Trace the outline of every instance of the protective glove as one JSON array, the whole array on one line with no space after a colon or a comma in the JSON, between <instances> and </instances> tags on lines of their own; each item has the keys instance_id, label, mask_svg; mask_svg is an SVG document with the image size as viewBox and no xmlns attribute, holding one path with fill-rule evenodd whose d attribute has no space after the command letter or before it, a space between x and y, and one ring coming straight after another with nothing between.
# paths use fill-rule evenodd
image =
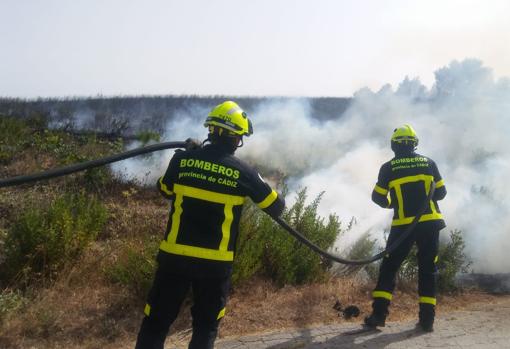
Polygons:
<instances>
[{"instance_id":1,"label":"protective glove","mask_svg":"<svg viewBox=\"0 0 510 349\"><path fill-rule=\"evenodd\" d=\"M185 149L188 151L193 150L197 150L201 148L202 148L202 144L199 140L191 138L189 138L185 140Z\"/></svg>"}]
</instances>

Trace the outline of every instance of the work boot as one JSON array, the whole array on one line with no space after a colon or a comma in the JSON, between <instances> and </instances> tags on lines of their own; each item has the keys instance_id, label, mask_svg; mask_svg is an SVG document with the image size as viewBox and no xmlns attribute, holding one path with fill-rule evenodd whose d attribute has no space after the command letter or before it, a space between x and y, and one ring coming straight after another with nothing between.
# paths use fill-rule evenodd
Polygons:
<instances>
[{"instance_id":1,"label":"work boot","mask_svg":"<svg viewBox=\"0 0 510 349\"><path fill-rule=\"evenodd\" d=\"M364 319L364 325L371 327L384 327L386 318L389 313L388 309L390 302L389 300L382 298L374 298L372 305L372 314Z\"/></svg>"},{"instance_id":2,"label":"work boot","mask_svg":"<svg viewBox=\"0 0 510 349\"><path fill-rule=\"evenodd\" d=\"M425 332L433 332L434 330L433 326L433 322L430 322L420 321L416 324L416 328L423 330Z\"/></svg>"},{"instance_id":3,"label":"work boot","mask_svg":"<svg viewBox=\"0 0 510 349\"><path fill-rule=\"evenodd\" d=\"M385 325L385 316L378 315L374 313L372 313L372 314L364 318L364 325L375 328L376 327L384 327Z\"/></svg>"},{"instance_id":4,"label":"work boot","mask_svg":"<svg viewBox=\"0 0 510 349\"><path fill-rule=\"evenodd\" d=\"M435 306L431 304L425 303L420 303L419 306L420 307L419 314L419 322L416 326L427 332L431 332L433 331L433 327L435 315Z\"/></svg>"}]
</instances>

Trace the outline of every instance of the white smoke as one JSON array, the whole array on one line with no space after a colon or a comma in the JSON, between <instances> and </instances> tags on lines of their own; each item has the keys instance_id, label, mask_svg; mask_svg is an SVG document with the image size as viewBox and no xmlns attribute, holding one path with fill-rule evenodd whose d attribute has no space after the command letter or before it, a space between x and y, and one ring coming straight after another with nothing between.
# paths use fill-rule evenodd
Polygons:
<instances>
[{"instance_id":1,"label":"white smoke","mask_svg":"<svg viewBox=\"0 0 510 349\"><path fill-rule=\"evenodd\" d=\"M388 85L376 93L366 89L357 92L350 107L341 118L321 124L308 116L309 107L305 105L275 103L263 106L253 114L255 127L260 129L240 155L270 163L287 173L294 174L293 188L308 187L310 195L325 191L320 208L323 214L335 212L347 223L352 216L360 223L350 234L356 236L370 229L373 235L381 236L380 232L388 228L392 212L381 209L370 201L371 192L376 181L379 167L393 156L389 148L389 138L394 128L406 123L413 125L420 137L418 152L435 160L445 181L448 192L447 198L439 203L448 225L442 234L446 238L449 230L460 229L465 236L467 253L474 262L473 267L478 272L509 272L510 260L505 256L510 247L509 187L505 179L510 177L510 143L508 135L510 130L510 79L494 80L491 70L485 67L478 60L467 60L460 62L455 61L435 73L436 84L429 90L416 79L405 79L395 91Z\"/></svg>"},{"instance_id":2,"label":"white smoke","mask_svg":"<svg viewBox=\"0 0 510 349\"><path fill-rule=\"evenodd\" d=\"M114 175L121 179L134 180L143 185L155 185L157 179L163 175L175 150L164 150L141 157L131 158L111 165ZM162 139L165 141L182 141L188 138L193 138L201 141L206 138L206 131L200 125L203 120L203 115L207 115L208 110L198 106L194 105L185 110L176 110L171 121L167 123ZM127 150L134 149L142 146L141 142L133 142L128 145Z\"/></svg>"},{"instance_id":3,"label":"white smoke","mask_svg":"<svg viewBox=\"0 0 510 349\"><path fill-rule=\"evenodd\" d=\"M374 236L380 237L382 231L388 229L392 213L373 204L370 199L380 166L392 157L389 140L394 128L409 122L416 130L420 139L418 152L435 160L444 179L449 195L439 203L448 226L441 234L446 237L449 230L458 229L464 233L468 252L476 272L509 272L510 261L505 255L510 248L510 218L509 187L506 182L510 175L510 143L508 135L510 130L510 79L494 80L491 70L485 67L478 60L465 60L461 62L455 61L435 72L436 82L430 89L422 85L418 79L405 79L395 90L387 84L376 93L364 88L356 93L347 111L336 119L324 122L312 117L310 105L304 100L275 100L260 104L256 110L247 110L254 124L255 133L237 153L241 158L281 170L289 176L290 191L306 186L311 198L325 191L319 210L321 214L336 213L346 224L354 216L359 223L350 233L353 239L369 229ZM165 140L179 140L191 137L205 139L206 131L200 124L209 110L190 110L170 123ZM162 174L168 162L171 152L159 160L158 176Z\"/></svg>"}]
</instances>

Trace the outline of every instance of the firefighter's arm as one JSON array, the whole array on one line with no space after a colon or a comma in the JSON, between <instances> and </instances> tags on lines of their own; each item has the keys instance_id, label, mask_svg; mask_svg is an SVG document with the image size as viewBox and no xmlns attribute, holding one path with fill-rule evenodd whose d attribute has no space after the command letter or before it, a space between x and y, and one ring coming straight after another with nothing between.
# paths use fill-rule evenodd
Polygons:
<instances>
[{"instance_id":1,"label":"firefighter's arm","mask_svg":"<svg viewBox=\"0 0 510 349\"><path fill-rule=\"evenodd\" d=\"M275 190L271 190L270 194L266 196L267 197L257 204L261 209L272 217L278 217L282 214L285 207L285 201L281 194L278 194Z\"/></svg>"},{"instance_id":2,"label":"firefighter's arm","mask_svg":"<svg viewBox=\"0 0 510 349\"><path fill-rule=\"evenodd\" d=\"M245 167L244 172L247 177L246 185L247 193L254 203L266 213L273 217L277 217L281 215L285 207L285 201L283 196L272 189L270 185L264 180L260 174L253 169Z\"/></svg>"},{"instance_id":3,"label":"firefighter's arm","mask_svg":"<svg viewBox=\"0 0 510 349\"><path fill-rule=\"evenodd\" d=\"M159 191L165 198L170 199L174 196L174 193L172 192L174 179L176 177L177 169L177 152L172 158L166 171L164 175L158 179L157 184Z\"/></svg>"},{"instance_id":4,"label":"firefighter's arm","mask_svg":"<svg viewBox=\"0 0 510 349\"><path fill-rule=\"evenodd\" d=\"M372 192L372 201L378 205L383 208L391 208L391 201L388 196L388 189L383 188L380 186L376 184Z\"/></svg>"},{"instance_id":5,"label":"firefighter's arm","mask_svg":"<svg viewBox=\"0 0 510 349\"><path fill-rule=\"evenodd\" d=\"M157 186L160 192L165 198L169 199L173 196L173 192L169 189L169 187L165 181L164 182L165 176L163 176L159 178L157 182Z\"/></svg>"},{"instance_id":6,"label":"firefighter's arm","mask_svg":"<svg viewBox=\"0 0 510 349\"><path fill-rule=\"evenodd\" d=\"M436 201L444 199L447 193L445 185L443 180L435 163L436 162L432 162L432 167L436 188L434 193L433 200Z\"/></svg>"},{"instance_id":7,"label":"firefighter's arm","mask_svg":"<svg viewBox=\"0 0 510 349\"><path fill-rule=\"evenodd\" d=\"M447 193L446 188L444 184L444 182L442 179L436 182L436 188L434 192L433 200L436 201L444 199Z\"/></svg>"},{"instance_id":8,"label":"firefighter's arm","mask_svg":"<svg viewBox=\"0 0 510 349\"><path fill-rule=\"evenodd\" d=\"M388 162L381 167L379 171L377 183L376 183L372 192L372 201L378 205L383 208L391 208L391 200L388 194L389 194L388 183L389 185L388 173L389 171Z\"/></svg>"}]
</instances>

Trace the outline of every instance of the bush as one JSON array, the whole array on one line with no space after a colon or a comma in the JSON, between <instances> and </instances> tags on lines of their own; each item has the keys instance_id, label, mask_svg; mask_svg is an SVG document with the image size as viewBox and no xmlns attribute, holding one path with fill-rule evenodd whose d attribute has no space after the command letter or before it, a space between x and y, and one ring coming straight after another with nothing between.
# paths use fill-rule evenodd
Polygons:
<instances>
[{"instance_id":1,"label":"bush","mask_svg":"<svg viewBox=\"0 0 510 349\"><path fill-rule=\"evenodd\" d=\"M0 293L0 325L4 319L8 314L17 310L25 304L26 300L19 291L5 290Z\"/></svg>"},{"instance_id":2,"label":"bush","mask_svg":"<svg viewBox=\"0 0 510 349\"><path fill-rule=\"evenodd\" d=\"M241 233L239 241L237 259L234 265L233 281L237 283L257 273L264 274L281 286L307 283L324 279L331 264L329 261L325 261L317 254L296 240L274 222L269 216L254 208L247 208L244 219L241 225ZM330 249L341 232L340 223L337 216L331 214L327 221L318 216L317 209L323 194L318 195L309 205L305 205L307 195L306 188L298 192L296 201L290 209L286 209L282 217L290 225L324 250Z\"/></svg>"},{"instance_id":3,"label":"bush","mask_svg":"<svg viewBox=\"0 0 510 349\"><path fill-rule=\"evenodd\" d=\"M25 121L16 118L0 116L0 163L8 164L14 156L24 148L30 138L31 130Z\"/></svg>"},{"instance_id":4,"label":"bush","mask_svg":"<svg viewBox=\"0 0 510 349\"><path fill-rule=\"evenodd\" d=\"M107 211L96 199L80 194L67 194L58 198L48 207L29 207L12 225L7 231L4 244L4 258L2 268L2 279L17 281L23 283L43 277L52 277L68 262L77 257L90 242L94 240L103 227L107 217Z\"/></svg>"},{"instance_id":5,"label":"bush","mask_svg":"<svg viewBox=\"0 0 510 349\"><path fill-rule=\"evenodd\" d=\"M157 132L147 131L141 131L136 134L136 139L143 144L141 146L145 146L151 142L160 142L161 138L159 134Z\"/></svg>"},{"instance_id":6,"label":"bush","mask_svg":"<svg viewBox=\"0 0 510 349\"><path fill-rule=\"evenodd\" d=\"M368 231L360 236L349 248L346 255L346 259L353 260L362 260L371 257L376 253L375 248L377 240L372 238ZM335 270L335 273L339 275L352 275L363 269L369 278L373 279L377 278L377 273L380 265L380 261L375 261L377 262L363 265L345 265L339 264Z\"/></svg>"},{"instance_id":7,"label":"bush","mask_svg":"<svg viewBox=\"0 0 510 349\"><path fill-rule=\"evenodd\" d=\"M139 298L142 298L146 296L151 286L156 266L155 254L157 253L160 240L154 237L150 237L142 242L125 242L119 249L115 261L104 269L104 273L111 282L121 284L127 288Z\"/></svg>"},{"instance_id":8,"label":"bush","mask_svg":"<svg viewBox=\"0 0 510 349\"><path fill-rule=\"evenodd\" d=\"M368 232L363 234L360 238L353 243L350 247L346 258L352 260L360 260L365 259L370 257L374 254L374 250L377 239L372 239Z\"/></svg>"},{"instance_id":9,"label":"bush","mask_svg":"<svg viewBox=\"0 0 510 349\"><path fill-rule=\"evenodd\" d=\"M267 241L267 237L260 232L273 228L269 220L263 219L265 214L254 204L249 201L245 204L240 223L239 237L237 243L236 257L234 264L232 279L233 284L238 284L248 279L262 270L262 259ZM270 224L270 228L264 226Z\"/></svg>"},{"instance_id":10,"label":"bush","mask_svg":"<svg viewBox=\"0 0 510 349\"><path fill-rule=\"evenodd\" d=\"M437 264L439 272L438 279L438 290L441 292L450 292L458 290L458 286L456 283L456 276L460 273L468 273L471 262L464 252L465 244L461 231L455 230L450 232L450 240L445 244L440 244L438 261Z\"/></svg>"}]
</instances>

